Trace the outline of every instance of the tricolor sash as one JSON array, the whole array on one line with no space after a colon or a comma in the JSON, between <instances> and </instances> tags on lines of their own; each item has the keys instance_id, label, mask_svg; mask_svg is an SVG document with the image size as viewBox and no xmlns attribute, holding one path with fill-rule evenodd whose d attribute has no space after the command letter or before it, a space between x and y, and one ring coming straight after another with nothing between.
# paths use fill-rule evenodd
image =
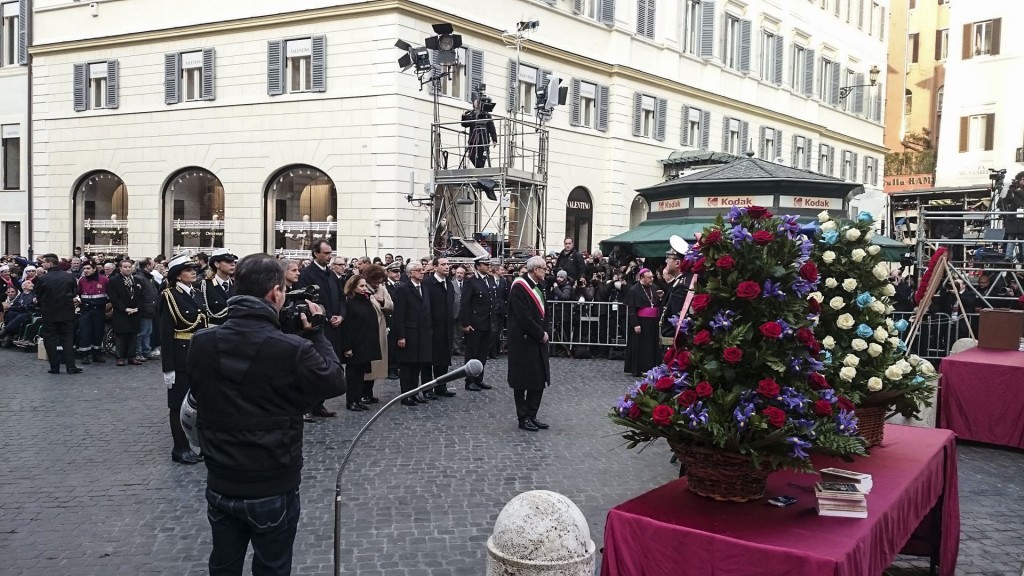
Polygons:
<instances>
[{"instance_id":1,"label":"tricolor sash","mask_svg":"<svg viewBox=\"0 0 1024 576\"><path fill-rule=\"evenodd\" d=\"M520 285L525 289L539 309L542 319L545 315L545 308L543 303L528 282L523 278L517 278L512 282L512 287Z\"/></svg>"}]
</instances>

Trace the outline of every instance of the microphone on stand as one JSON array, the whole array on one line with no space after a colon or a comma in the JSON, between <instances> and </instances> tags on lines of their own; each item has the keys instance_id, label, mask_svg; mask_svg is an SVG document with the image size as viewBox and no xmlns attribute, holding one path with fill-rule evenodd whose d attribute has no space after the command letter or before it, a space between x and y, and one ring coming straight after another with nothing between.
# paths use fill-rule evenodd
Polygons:
<instances>
[{"instance_id":1,"label":"microphone on stand","mask_svg":"<svg viewBox=\"0 0 1024 576\"><path fill-rule=\"evenodd\" d=\"M341 481L344 470L357 445L363 436L380 416L398 402L404 399L442 384L470 376L475 377L482 376L484 369L483 365L478 359L471 359L469 362L447 373L412 390L400 394L385 404L366 422L353 439L341 463L337 477L336 484L334 515L335 524L334 529L334 576L340 576L340 555L341 541L340 537L341 517Z\"/></svg>"}]
</instances>

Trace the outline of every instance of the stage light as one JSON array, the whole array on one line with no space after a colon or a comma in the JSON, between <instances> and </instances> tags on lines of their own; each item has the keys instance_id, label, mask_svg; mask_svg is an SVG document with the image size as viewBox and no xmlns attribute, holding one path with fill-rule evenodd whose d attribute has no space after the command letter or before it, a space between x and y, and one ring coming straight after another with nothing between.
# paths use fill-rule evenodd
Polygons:
<instances>
[{"instance_id":1,"label":"stage light","mask_svg":"<svg viewBox=\"0 0 1024 576\"><path fill-rule=\"evenodd\" d=\"M481 178L475 183L475 187L483 191L489 200L496 201L497 197L494 190L498 184L494 179L488 178Z\"/></svg>"},{"instance_id":2,"label":"stage light","mask_svg":"<svg viewBox=\"0 0 1024 576\"><path fill-rule=\"evenodd\" d=\"M462 46L462 39L461 35L454 34L454 29L451 24L447 23L432 24L432 28L436 35L425 39L425 45L428 49L436 51L436 63L443 66L458 64L458 55L456 50Z\"/></svg>"}]
</instances>

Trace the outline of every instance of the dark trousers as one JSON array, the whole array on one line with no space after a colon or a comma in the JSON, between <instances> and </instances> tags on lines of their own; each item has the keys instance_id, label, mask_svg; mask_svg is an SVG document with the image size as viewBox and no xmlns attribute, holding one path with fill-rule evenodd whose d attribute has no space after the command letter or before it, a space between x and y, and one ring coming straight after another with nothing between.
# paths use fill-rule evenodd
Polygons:
<instances>
[{"instance_id":1,"label":"dark trousers","mask_svg":"<svg viewBox=\"0 0 1024 576\"><path fill-rule=\"evenodd\" d=\"M103 309L95 309L91 310L83 310L80 316L78 332L78 350L80 354L84 356L88 354L99 356L102 352L102 347L105 330L105 313Z\"/></svg>"},{"instance_id":2,"label":"dark trousers","mask_svg":"<svg viewBox=\"0 0 1024 576\"><path fill-rule=\"evenodd\" d=\"M432 379L436 379L446 374L449 370L450 366L448 365L432 365ZM441 384L434 388L435 391L446 390L447 388L447 384Z\"/></svg>"},{"instance_id":3,"label":"dark trousers","mask_svg":"<svg viewBox=\"0 0 1024 576\"><path fill-rule=\"evenodd\" d=\"M209 559L209 575L214 576L241 576L247 548L250 540L253 548L252 575L257 576L286 576L291 574L293 547L300 511L300 500L298 490L266 498L250 499L239 499L221 495L207 488L206 493L208 519L211 525L213 549Z\"/></svg>"},{"instance_id":4,"label":"dark trousers","mask_svg":"<svg viewBox=\"0 0 1024 576\"><path fill-rule=\"evenodd\" d=\"M115 333L115 344L116 352L115 356L119 359L132 359L136 357L137 333L132 331L131 333Z\"/></svg>"},{"instance_id":5,"label":"dark trousers","mask_svg":"<svg viewBox=\"0 0 1024 576\"><path fill-rule=\"evenodd\" d=\"M400 383L400 388L402 393L412 390L422 384L431 381L432 367L430 363L400 363L399 367Z\"/></svg>"},{"instance_id":6,"label":"dark trousers","mask_svg":"<svg viewBox=\"0 0 1024 576\"><path fill-rule=\"evenodd\" d=\"M503 332L505 327L506 321L505 317L499 316L492 324L492 336L489 351L491 356L498 356L501 352L501 335Z\"/></svg>"},{"instance_id":7,"label":"dark trousers","mask_svg":"<svg viewBox=\"0 0 1024 576\"><path fill-rule=\"evenodd\" d=\"M485 368L489 349L492 341L492 332L489 330L473 330L465 333L465 351L464 358L466 363L473 359L478 359ZM480 376L476 377L467 376L466 380L466 384L483 382L483 371Z\"/></svg>"},{"instance_id":8,"label":"dark trousers","mask_svg":"<svg viewBox=\"0 0 1024 576\"><path fill-rule=\"evenodd\" d=\"M521 421L527 418L536 418L544 391L544 388L535 390L513 389L513 393L518 419Z\"/></svg>"},{"instance_id":9,"label":"dark trousers","mask_svg":"<svg viewBox=\"0 0 1024 576\"><path fill-rule=\"evenodd\" d=\"M5 317L4 322L4 326L2 332L5 337L20 338L23 329L32 319L32 314L28 312L8 312Z\"/></svg>"},{"instance_id":10,"label":"dark trousers","mask_svg":"<svg viewBox=\"0 0 1024 576\"><path fill-rule=\"evenodd\" d=\"M57 350L58 346L62 347L62 354L65 365L68 370L75 368L75 354L73 338L73 320L57 322L44 322L42 326L42 336L44 340L44 346L51 369L55 371L59 369L60 361Z\"/></svg>"},{"instance_id":11,"label":"dark trousers","mask_svg":"<svg viewBox=\"0 0 1024 576\"><path fill-rule=\"evenodd\" d=\"M360 401L364 395L364 379L366 374L369 370L371 364L348 364L346 367L346 390L347 404L352 404Z\"/></svg>"}]
</instances>

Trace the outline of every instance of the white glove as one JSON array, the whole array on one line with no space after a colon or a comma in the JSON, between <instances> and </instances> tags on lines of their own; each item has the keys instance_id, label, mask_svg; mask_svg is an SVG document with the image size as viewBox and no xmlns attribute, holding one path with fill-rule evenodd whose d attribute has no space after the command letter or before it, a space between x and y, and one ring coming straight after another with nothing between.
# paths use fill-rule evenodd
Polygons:
<instances>
[{"instance_id":1,"label":"white glove","mask_svg":"<svg viewBox=\"0 0 1024 576\"><path fill-rule=\"evenodd\" d=\"M165 372L161 375L163 375L163 379L165 384L168 389L172 388L175 382L175 374L174 370L169 372Z\"/></svg>"}]
</instances>

